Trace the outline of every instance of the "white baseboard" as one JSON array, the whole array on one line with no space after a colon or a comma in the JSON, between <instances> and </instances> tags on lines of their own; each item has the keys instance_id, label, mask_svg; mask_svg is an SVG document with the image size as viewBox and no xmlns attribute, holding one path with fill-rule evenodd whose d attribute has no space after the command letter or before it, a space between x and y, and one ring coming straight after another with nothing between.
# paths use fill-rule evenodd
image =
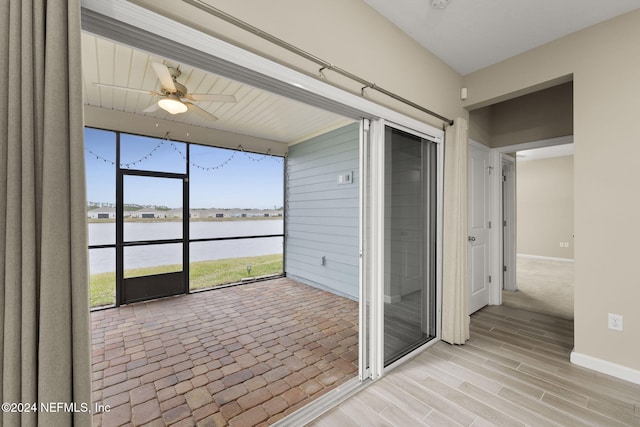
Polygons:
<instances>
[{"instance_id":1,"label":"white baseboard","mask_svg":"<svg viewBox=\"0 0 640 427\"><path fill-rule=\"evenodd\" d=\"M545 260L553 261L568 262L574 262L574 259L565 258L551 257L535 255L523 254L517 254L517 257Z\"/></svg>"},{"instance_id":2,"label":"white baseboard","mask_svg":"<svg viewBox=\"0 0 640 427\"><path fill-rule=\"evenodd\" d=\"M640 384L640 370L634 369L607 361L583 354L572 351L570 357L571 362L577 365L587 368L618 378L638 384Z\"/></svg>"}]
</instances>

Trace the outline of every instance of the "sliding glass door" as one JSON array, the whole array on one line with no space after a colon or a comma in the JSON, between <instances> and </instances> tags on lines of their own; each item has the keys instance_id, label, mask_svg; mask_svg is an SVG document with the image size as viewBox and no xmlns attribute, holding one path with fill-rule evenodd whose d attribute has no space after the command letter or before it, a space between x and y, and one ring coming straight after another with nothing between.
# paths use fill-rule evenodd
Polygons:
<instances>
[{"instance_id":1,"label":"sliding glass door","mask_svg":"<svg viewBox=\"0 0 640 427\"><path fill-rule=\"evenodd\" d=\"M384 275L383 279L384 367L392 363L432 339L436 337L436 315L437 311L436 296L437 194L437 145L423 137L386 125L384 131L384 240L383 245Z\"/></svg>"}]
</instances>

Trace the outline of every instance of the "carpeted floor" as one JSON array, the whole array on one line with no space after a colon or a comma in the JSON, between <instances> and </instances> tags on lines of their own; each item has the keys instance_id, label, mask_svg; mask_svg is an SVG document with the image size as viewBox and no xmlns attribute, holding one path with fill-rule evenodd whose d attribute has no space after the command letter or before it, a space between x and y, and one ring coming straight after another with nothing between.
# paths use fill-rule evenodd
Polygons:
<instances>
[{"instance_id":1,"label":"carpeted floor","mask_svg":"<svg viewBox=\"0 0 640 427\"><path fill-rule=\"evenodd\" d=\"M574 299L574 285L573 262L568 262L539 259L518 256L517 263L517 283L518 291L503 291L503 304L511 307L525 309L566 319L573 319L574 315L573 303Z\"/></svg>"}]
</instances>

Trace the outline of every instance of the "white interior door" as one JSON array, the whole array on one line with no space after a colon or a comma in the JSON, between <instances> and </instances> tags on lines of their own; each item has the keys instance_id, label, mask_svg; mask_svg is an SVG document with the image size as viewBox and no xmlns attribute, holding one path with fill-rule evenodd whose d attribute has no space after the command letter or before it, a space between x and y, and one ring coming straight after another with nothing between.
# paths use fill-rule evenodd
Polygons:
<instances>
[{"instance_id":1,"label":"white interior door","mask_svg":"<svg viewBox=\"0 0 640 427\"><path fill-rule=\"evenodd\" d=\"M479 144L470 142L469 147L469 215L468 236L469 282L469 314L470 314L489 304L490 262L490 183L489 176L491 172L490 165L490 150Z\"/></svg>"}]
</instances>

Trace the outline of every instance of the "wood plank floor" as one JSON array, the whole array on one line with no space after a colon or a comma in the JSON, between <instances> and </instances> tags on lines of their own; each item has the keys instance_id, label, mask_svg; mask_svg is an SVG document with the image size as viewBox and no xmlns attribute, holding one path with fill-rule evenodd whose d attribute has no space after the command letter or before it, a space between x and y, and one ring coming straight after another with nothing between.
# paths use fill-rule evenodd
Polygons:
<instances>
[{"instance_id":1,"label":"wood plank floor","mask_svg":"<svg viewBox=\"0 0 640 427\"><path fill-rule=\"evenodd\" d=\"M568 360L573 344L573 325L572 321L503 306L489 306L472 315L471 338L465 346L453 346L440 342L310 424L314 427L355 426L525 426L640 426L640 386L573 365Z\"/></svg>"}]
</instances>

